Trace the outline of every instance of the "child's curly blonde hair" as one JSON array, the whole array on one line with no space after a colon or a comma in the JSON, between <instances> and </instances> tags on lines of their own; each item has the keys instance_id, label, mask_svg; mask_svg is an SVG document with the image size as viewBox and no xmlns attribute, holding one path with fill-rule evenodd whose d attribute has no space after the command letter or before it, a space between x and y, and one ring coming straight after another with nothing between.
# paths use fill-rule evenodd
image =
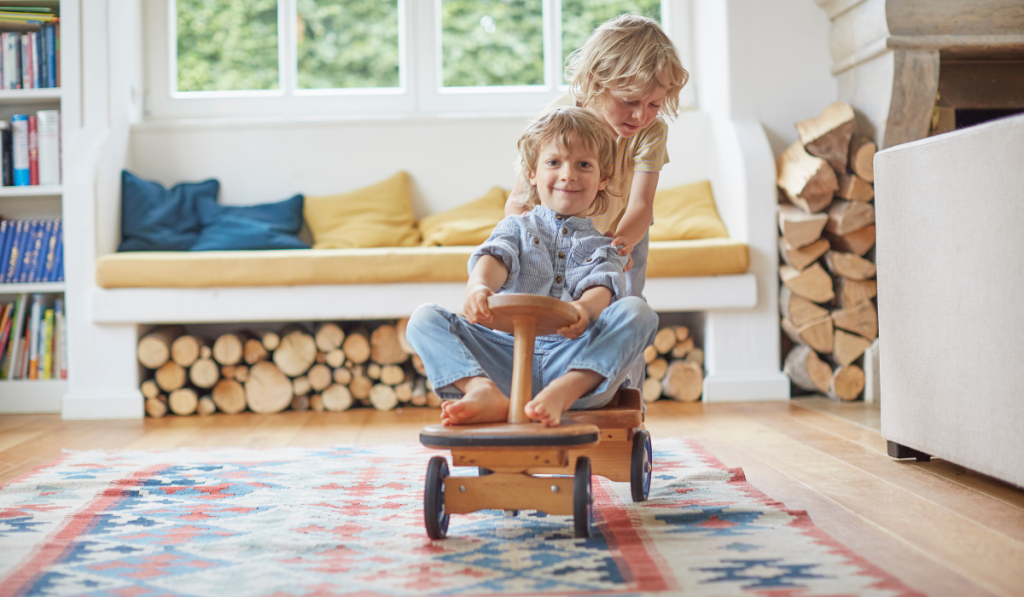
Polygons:
<instances>
[{"instance_id":1,"label":"child's curly blonde hair","mask_svg":"<svg viewBox=\"0 0 1024 597\"><path fill-rule=\"evenodd\" d=\"M660 111L673 119L679 112L679 93L687 82L690 75L683 66L672 42L655 20L635 14L623 14L604 23L592 33L582 47L570 54L566 61L565 77L569 82L569 92L581 107L604 101L603 93L610 89L623 93L628 97L645 97L659 87L667 91Z\"/></svg>"},{"instance_id":2,"label":"child's curly blonde hair","mask_svg":"<svg viewBox=\"0 0 1024 597\"><path fill-rule=\"evenodd\" d=\"M586 216L600 215L607 210L609 202L609 192L615 167L616 137L609 127L596 115L586 109L574 107L559 107L546 112L533 121L522 134L517 144L527 182L536 175L540 150L552 140L562 152L578 142L594 153L602 180L607 179L609 183L604 190L599 190ZM541 204L536 184L529 184L529 194L522 203L528 210Z\"/></svg>"}]
</instances>

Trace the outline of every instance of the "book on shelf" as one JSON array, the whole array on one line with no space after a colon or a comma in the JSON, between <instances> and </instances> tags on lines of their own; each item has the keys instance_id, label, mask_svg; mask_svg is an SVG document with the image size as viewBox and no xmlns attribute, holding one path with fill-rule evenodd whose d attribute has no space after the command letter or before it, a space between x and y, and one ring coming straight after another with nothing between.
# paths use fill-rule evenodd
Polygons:
<instances>
[{"instance_id":1,"label":"book on shelf","mask_svg":"<svg viewBox=\"0 0 1024 597\"><path fill-rule=\"evenodd\" d=\"M41 380L66 379L67 373L66 318L64 313L63 298L59 295L51 301L44 295L38 293L33 295L19 294L13 303L0 306L0 379L14 380L19 379Z\"/></svg>"},{"instance_id":2,"label":"book on shelf","mask_svg":"<svg viewBox=\"0 0 1024 597\"><path fill-rule=\"evenodd\" d=\"M27 306L28 294L22 293L17 298L14 304L14 319L12 325L12 332L8 345L7 356L3 370L5 379L15 379L20 369L19 363L22 352L22 343L25 311Z\"/></svg>"},{"instance_id":3,"label":"book on shelf","mask_svg":"<svg viewBox=\"0 0 1024 597\"><path fill-rule=\"evenodd\" d=\"M16 114L11 116L11 123L13 134L12 149L14 176L14 186L26 186L30 185L29 163L28 130L28 119L27 115L21 114Z\"/></svg>"},{"instance_id":4,"label":"book on shelf","mask_svg":"<svg viewBox=\"0 0 1024 597\"><path fill-rule=\"evenodd\" d=\"M44 310L43 316L40 323L40 342L39 369L37 375L38 379L52 379L52 359L53 353L52 349L53 339L54 309L49 308Z\"/></svg>"},{"instance_id":5,"label":"book on shelf","mask_svg":"<svg viewBox=\"0 0 1024 597\"><path fill-rule=\"evenodd\" d=\"M4 220L0 222L0 283L3 283L6 279L7 268L5 264L7 263L7 258L10 252L10 248L13 238L13 233L9 234L8 229L13 227L13 222L8 220ZM2 350L0 350L0 355L2 355Z\"/></svg>"},{"instance_id":6,"label":"book on shelf","mask_svg":"<svg viewBox=\"0 0 1024 597\"><path fill-rule=\"evenodd\" d=\"M29 115L27 119L28 125L28 144L29 166L29 184L35 186L39 186L39 152L38 139L37 116L33 115Z\"/></svg>"},{"instance_id":7,"label":"book on shelf","mask_svg":"<svg viewBox=\"0 0 1024 597\"><path fill-rule=\"evenodd\" d=\"M58 17L52 14L34 13L23 13L21 18L11 16L15 14L0 7L0 69L3 73L0 77L0 88L7 90L17 89L54 88L59 86L60 79L58 66L60 41Z\"/></svg>"},{"instance_id":8,"label":"book on shelf","mask_svg":"<svg viewBox=\"0 0 1024 597\"><path fill-rule=\"evenodd\" d=\"M13 322L14 302L3 305L2 317L0 315L0 363L2 363L7 344L11 336L11 327ZM4 377L5 373L0 364L0 380Z\"/></svg>"},{"instance_id":9,"label":"book on shelf","mask_svg":"<svg viewBox=\"0 0 1024 597\"><path fill-rule=\"evenodd\" d=\"M0 151L2 151L2 181L4 186L57 186L61 184L62 172L61 145L61 118L59 110L40 110L33 114L14 114L10 122L0 121Z\"/></svg>"},{"instance_id":10,"label":"book on shelf","mask_svg":"<svg viewBox=\"0 0 1024 597\"><path fill-rule=\"evenodd\" d=\"M28 344L29 348L28 359L28 367L26 374L29 379L37 379L38 375L38 362L41 345L39 339L43 298L41 294L34 294L32 298L32 305L29 315L29 329Z\"/></svg>"},{"instance_id":11,"label":"book on shelf","mask_svg":"<svg viewBox=\"0 0 1024 597\"><path fill-rule=\"evenodd\" d=\"M0 283L35 283L63 281L63 237L62 222L59 218L45 220L8 220L0 221Z\"/></svg>"},{"instance_id":12,"label":"book on shelf","mask_svg":"<svg viewBox=\"0 0 1024 597\"><path fill-rule=\"evenodd\" d=\"M23 221L20 234L16 241L18 244L18 251L16 257L15 269L11 281L19 284L21 275L25 268L27 256L30 247L32 236L32 229L34 226L34 220Z\"/></svg>"},{"instance_id":13,"label":"book on shelf","mask_svg":"<svg viewBox=\"0 0 1024 597\"><path fill-rule=\"evenodd\" d=\"M2 162L0 162L0 167L2 171L0 178L3 186L13 186L14 182L13 175L13 164L12 131L10 124L6 121L0 121L0 152L2 152Z\"/></svg>"},{"instance_id":14,"label":"book on shelf","mask_svg":"<svg viewBox=\"0 0 1024 597\"><path fill-rule=\"evenodd\" d=\"M54 252L54 265L52 271L48 273L47 281L54 282L59 282L64 280L63 265L63 232L62 221L59 221L57 229L57 237Z\"/></svg>"},{"instance_id":15,"label":"book on shelf","mask_svg":"<svg viewBox=\"0 0 1024 597\"><path fill-rule=\"evenodd\" d=\"M12 244L11 249L5 264L6 270L5 281L12 283L17 279L15 277L21 258L22 243L25 237L25 229L26 221L16 221L9 232L12 236Z\"/></svg>"},{"instance_id":16,"label":"book on shelf","mask_svg":"<svg viewBox=\"0 0 1024 597\"><path fill-rule=\"evenodd\" d=\"M66 358L66 328L65 317L63 307L63 299L59 297L55 300L54 307L54 329L53 350L54 356L52 373L54 379L67 379Z\"/></svg>"},{"instance_id":17,"label":"book on shelf","mask_svg":"<svg viewBox=\"0 0 1024 597\"><path fill-rule=\"evenodd\" d=\"M61 142L60 135L61 127L60 110L41 110L36 113L38 133L38 185L55 186L61 184Z\"/></svg>"},{"instance_id":18,"label":"book on shelf","mask_svg":"<svg viewBox=\"0 0 1024 597\"><path fill-rule=\"evenodd\" d=\"M20 60L20 34L16 32L4 31L0 36L0 63L2 63L2 86L4 90L21 89L21 80L20 73L21 69Z\"/></svg>"}]
</instances>

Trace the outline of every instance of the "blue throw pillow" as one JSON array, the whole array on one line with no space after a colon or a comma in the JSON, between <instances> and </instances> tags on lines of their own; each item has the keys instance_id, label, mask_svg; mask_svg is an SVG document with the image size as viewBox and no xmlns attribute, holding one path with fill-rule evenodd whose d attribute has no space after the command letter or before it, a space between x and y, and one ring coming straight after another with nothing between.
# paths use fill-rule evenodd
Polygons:
<instances>
[{"instance_id":1,"label":"blue throw pillow","mask_svg":"<svg viewBox=\"0 0 1024 597\"><path fill-rule=\"evenodd\" d=\"M139 178L126 171L122 171L121 241L118 251L180 251L189 250L199 236L201 228L197 207L198 198L207 198L215 201L219 191L219 182L213 179L197 183L181 183L168 190L158 183Z\"/></svg>"},{"instance_id":2,"label":"blue throw pillow","mask_svg":"<svg viewBox=\"0 0 1024 597\"><path fill-rule=\"evenodd\" d=\"M310 247L297 237L303 225L303 195L297 195L281 202L248 206L229 206L219 205L214 198L204 197L197 202L199 218L203 228L191 251L237 250L306 249Z\"/></svg>"}]
</instances>

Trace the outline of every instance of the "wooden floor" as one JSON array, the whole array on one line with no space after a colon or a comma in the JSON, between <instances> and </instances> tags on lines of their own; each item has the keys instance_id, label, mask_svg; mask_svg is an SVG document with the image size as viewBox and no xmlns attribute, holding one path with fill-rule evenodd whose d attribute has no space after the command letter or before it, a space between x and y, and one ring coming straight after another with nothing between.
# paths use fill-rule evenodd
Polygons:
<instances>
[{"instance_id":1,"label":"wooden floor","mask_svg":"<svg viewBox=\"0 0 1024 597\"><path fill-rule=\"evenodd\" d=\"M794 510L808 510L814 522L833 537L912 587L929 595L1024 595L1024 491L935 458L929 463L890 460L885 453L885 442L878 432L878 410L862 403L836 404L820 399L799 399L787 403L683 404L660 401L648 407L647 426L654 438L684 435L696 439L729 467L742 467L752 485ZM416 440L422 426L437 422L437 410L419 409L382 413L363 408L343 413L294 413L151 419L143 421L63 422L55 415L0 415L0 484L58 457L62 449L162 449L187 446L312 446L339 443L372 443Z\"/></svg>"}]
</instances>

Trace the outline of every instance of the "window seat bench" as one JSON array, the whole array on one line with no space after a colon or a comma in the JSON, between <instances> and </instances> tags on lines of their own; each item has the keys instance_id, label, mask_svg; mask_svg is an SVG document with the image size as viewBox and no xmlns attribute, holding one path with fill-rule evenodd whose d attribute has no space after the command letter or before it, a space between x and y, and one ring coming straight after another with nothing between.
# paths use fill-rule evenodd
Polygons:
<instances>
[{"instance_id":1,"label":"window seat bench","mask_svg":"<svg viewBox=\"0 0 1024 597\"><path fill-rule=\"evenodd\" d=\"M467 275L466 264L473 246L263 251L117 253L98 258L92 317L97 324L368 319L408 316L417 305L431 301L459 311ZM750 254L746 244L730 239L701 240L652 242L649 255L647 293L653 307L660 311L687 311L752 306L756 303L756 278L747 272Z\"/></svg>"}]
</instances>

